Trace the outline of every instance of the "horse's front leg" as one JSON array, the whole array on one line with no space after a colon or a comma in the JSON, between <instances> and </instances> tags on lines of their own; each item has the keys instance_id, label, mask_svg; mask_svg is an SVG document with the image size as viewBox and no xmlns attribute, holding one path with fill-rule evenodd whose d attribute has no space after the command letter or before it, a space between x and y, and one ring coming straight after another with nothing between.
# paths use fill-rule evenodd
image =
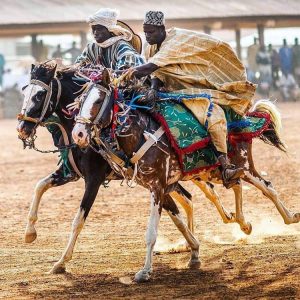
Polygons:
<instances>
[{"instance_id":1,"label":"horse's front leg","mask_svg":"<svg viewBox=\"0 0 300 300\"><path fill-rule=\"evenodd\" d=\"M242 183L236 183L232 188L235 194L236 213L235 218L236 222L240 225L241 230L246 234L250 235L252 231L252 227L251 223L245 221L245 218L242 209L242 203L243 205L242 198Z\"/></svg>"},{"instance_id":2,"label":"horse's front leg","mask_svg":"<svg viewBox=\"0 0 300 300\"><path fill-rule=\"evenodd\" d=\"M143 269L135 274L135 282L144 282L149 280L152 272L152 267L153 251L156 240L157 239L158 227L161 215L162 207L163 194L160 190L159 192L151 192L151 201L150 216L146 233L146 243L147 249L145 263Z\"/></svg>"},{"instance_id":3,"label":"horse's front leg","mask_svg":"<svg viewBox=\"0 0 300 300\"><path fill-rule=\"evenodd\" d=\"M104 182L105 178L104 172L100 177L97 172L88 174L90 175L85 177L86 186L83 198L81 202L80 207L73 221L72 225L72 229L68 244L63 254L57 263L55 263L53 267L50 272L50 273L54 274L61 273L65 272L65 264L72 259L74 249L77 238L81 231L83 227L85 221L93 204L99 189L100 185ZM96 165L100 169L99 165L97 163Z\"/></svg>"},{"instance_id":4,"label":"horse's front leg","mask_svg":"<svg viewBox=\"0 0 300 300\"><path fill-rule=\"evenodd\" d=\"M202 180L197 178L192 180L192 182L198 186L209 200L214 204L218 211L224 223L231 223L235 222L234 214L233 214L225 209L221 203L220 200L218 193L214 190L214 186L210 183L209 182L205 182Z\"/></svg>"},{"instance_id":5,"label":"horse's front leg","mask_svg":"<svg viewBox=\"0 0 300 300\"><path fill-rule=\"evenodd\" d=\"M60 168L51 174L39 181L36 185L28 216L27 226L25 232L25 243L31 243L37 238L37 233L35 228L35 224L38 219L37 213L38 215L38 210L41 199L44 193L50 188L62 185L79 178L77 177L64 177L63 172L62 165Z\"/></svg>"}]
</instances>

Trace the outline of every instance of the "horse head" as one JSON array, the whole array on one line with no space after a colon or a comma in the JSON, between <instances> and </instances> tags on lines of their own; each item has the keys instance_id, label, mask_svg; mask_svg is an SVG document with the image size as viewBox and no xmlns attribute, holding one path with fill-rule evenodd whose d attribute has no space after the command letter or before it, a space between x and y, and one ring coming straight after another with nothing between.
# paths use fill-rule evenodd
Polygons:
<instances>
[{"instance_id":1,"label":"horse head","mask_svg":"<svg viewBox=\"0 0 300 300\"><path fill-rule=\"evenodd\" d=\"M42 122L53 113L59 99L55 100L52 94L52 85L54 78L57 66L47 62L36 66L32 65L30 81L29 84L23 87L23 92L24 98L21 112L18 117L19 122L17 128L18 134L20 139L25 140L35 134L35 130L38 124Z\"/></svg>"},{"instance_id":2,"label":"horse head","mask_svg":"<svg viewBox=\"0 0 300 300\"><path fill-rule=\"evenodd\" d=\"M76 118L76 123L73 129L72 134L73 139L79 147L84 148L88 146L93 129L101 130L101 128L105 128L111 123L112 119L112 111L114 99L110 82L110 75L107 69L104 69L101 74L101 75L90 81L86 91L81 95L80 100L80 109L78 114Z\"/></svg>"}]
</instances>

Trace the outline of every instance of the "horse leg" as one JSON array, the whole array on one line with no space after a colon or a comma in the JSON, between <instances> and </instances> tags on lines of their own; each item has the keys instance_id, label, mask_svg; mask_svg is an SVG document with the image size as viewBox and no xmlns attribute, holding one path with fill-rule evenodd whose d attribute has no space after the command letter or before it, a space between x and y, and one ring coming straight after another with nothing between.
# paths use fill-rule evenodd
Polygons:
<instances>
[{"instance_id":1,"label":"horse leg","mask_svg":"<svg viewBox=\"0 0 300 300\"><path fill-rule=\"evenodd\" d=\"M232 188L235 194L235 198L236 212L235 218L236 222L240 225L241 230L246 234L250 235L252 231L252 227L251 223L245 221L245 220L242 209L242 184L240 183L236 184L232 187Z\"/></svg>"},{"instance_id":2,"label":"horse leg","mask_svg":"<svg viewBox=\"0 0 300 300\"><path fill-rule=\"evenodd\" d=\"M264 181L268 186L269 184L270 186L271 182L264 179L259 173L256 169L254 163L252 152L252 143L249 143L247 146L247 155L249 166L249 171L252 175L260 180Z\"/></svg>"},{"instance_id":3,"label":"horse leg","mask_svg":"<svg viewBox=\"0 0 300 300\"><path fill-rule=\"evenodd\" d=\"M182 206L186 214L187 218L187 226L189 230L193 235L194 231L194 221L193 204L191 200L191 195L181 186L179 186L175 191L171 192L170 193L168 197L170 197ZM189 243L186 241L181 241L175 245L170 246L168 249L160 250L154 252L158 253L179 253L186 252L190 251ZM171 218L172 220L175 224L177 226L173 219L174 218Z\"/></svg>"},{"instance_id":4,"label":"horse leg","mask_svg":"<svg viewBox=\"0 0 300 300\"><path fill-rule=\"evenodd\" d=\"M37 235L35 227L35 224L38 219L37 215L40 202L43 195L49 188L58 186L63 185L69 182L74 180L74 177L64 177L63 172L62 165L60 168L51 174L44 178L39 181L36 185L28 216L28 220L25 232L25 243L32 243L36 239Z\"/></svg>"},{"instance_id":5,"label":"horse leg","mask_svg":"<svg viewBox=\"0 0 300 300\"><path fill-rule=\"evenodd\" d=\"M229 212L224 208L219 199L219 196L215 190L213 184L209 183L210 182L205 182L200 179L193 179L192 182L196 184L203 192L208 199L214 204L218 211L224 223L231 223L235 222L235 218L233 214Z\"/></svg>"},{"instance_id":6,"label":"horse leg","mask_svg":"<svg viewBox=\"0 0 300 300\"><path fill-rule=\"evenodd\" d=\"M150 215L147 228L146 237L146 241L147 249L145 262L144 267L140 271L135 274L135 282L144 282L149 280L152 272L152 268L153 250L156 240L158 231L158 227L161 215L163 194L162 191L158 192L151 192L151 202Z\"/></svg>"},{"instance_id":7,"label":"horse leg","mask_svg":"<svg viewBox=\"0 0 300 300\"><path fill-rule=\"evenodd\" d=\"M191 231L182 219L181 215L177 207L175 202L173 200L169 195L166 195L164 202L163 207L168 213L170 217L180 232L182 233L191 249L191 257L188 266L191 268L199 268L200 266L199 253L199 243Z\"/></svg>"},{"instance_id":8,"label":"horse leg","mask_svg":"<svg viewBox=\"0 0 300 300\"><path fill-rule=\"evenodd\" d=\"M298 223L300 220L300 213L291 213L284 205L280 200L278 197L276 190L273 188L271 183L264 180L251 174L250 172L246 171L243 180L253 185L257 188L261 190L264 195L272 201L281 215L286 225L287 224Z\"/></svg>"},{"instance_id":9,"label":"horse leg","mask_svg":"<svg viewBox=\"0 0 300 300\"><path fill-rule=\"evenodd\" d=\"M56 262L49 273L56 274L65 272L65 264L72 259L72 256L77 238L81 231L83 227L85 221L93 204L98 192L100 185L105 181L105 176L106 168L102 168L100 164L95 163L93 171L88 172L85 177L85 190L83 198L81 202L80 207L73 221L72 226L71 234L66 248L58 262Z\"/></svg>"},{"instance_id":10,"label":"horse leg","mask_svg":"<svg viewBox=\"0 0 300 300\"><path fill-rule=\"evenodd\" d=\"M176 190L176 191L170 193L169 195L182 206L186 214L187 220L187 225L189 230L194 234L194 212L193 208L192 195L187 191L186 191L180 184Z\"/></svg>"}]
</instances>

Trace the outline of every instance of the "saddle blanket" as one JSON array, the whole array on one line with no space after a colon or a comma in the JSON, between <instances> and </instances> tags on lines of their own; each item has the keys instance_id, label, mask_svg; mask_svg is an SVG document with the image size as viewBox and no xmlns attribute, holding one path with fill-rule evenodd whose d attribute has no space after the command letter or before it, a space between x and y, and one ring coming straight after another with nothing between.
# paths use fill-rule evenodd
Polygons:
<instances>
[{"instance_id":1,"label":"saddle blanket","mask_svg":"<svg viewBox=\"0 0 300 300\"><path fill-rule=\"evenodd\" d=\"M184 104L174 101L165 99L165 100L156 102L157 107L157 111L154 115L155 119L162 125L169 139L172 146L176 152L184 175L190 175L198 172L204 169L214 168L218 166L218 161L210 141L210 137L205 126L201 125L199 122ZM246 117L242 117L234 112L232 109L223 107L227 121L228 133L228 153L233 153L235 144L242 141L251 142L253 138L261 135L263 131L268 128L270 121L270 116L266 113L262 113L258 112L248 113Z\"/></svg>"}]
</instances>

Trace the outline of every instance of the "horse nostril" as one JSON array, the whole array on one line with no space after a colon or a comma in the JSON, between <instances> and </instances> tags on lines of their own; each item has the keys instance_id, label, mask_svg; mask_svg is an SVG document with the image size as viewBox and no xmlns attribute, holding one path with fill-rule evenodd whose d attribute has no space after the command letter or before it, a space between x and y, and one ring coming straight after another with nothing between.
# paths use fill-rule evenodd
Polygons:
<instances>
[{"instance_id":1,"label":"horse nostril","mask_svg":"<svg viewBox=\"0 0 300 300\"><path fill-rule=\"evenodd\" d=\"M81 132L79 132L78 135L81 139L83 137L83 133Z\"/></svg>"}]
</instances>

